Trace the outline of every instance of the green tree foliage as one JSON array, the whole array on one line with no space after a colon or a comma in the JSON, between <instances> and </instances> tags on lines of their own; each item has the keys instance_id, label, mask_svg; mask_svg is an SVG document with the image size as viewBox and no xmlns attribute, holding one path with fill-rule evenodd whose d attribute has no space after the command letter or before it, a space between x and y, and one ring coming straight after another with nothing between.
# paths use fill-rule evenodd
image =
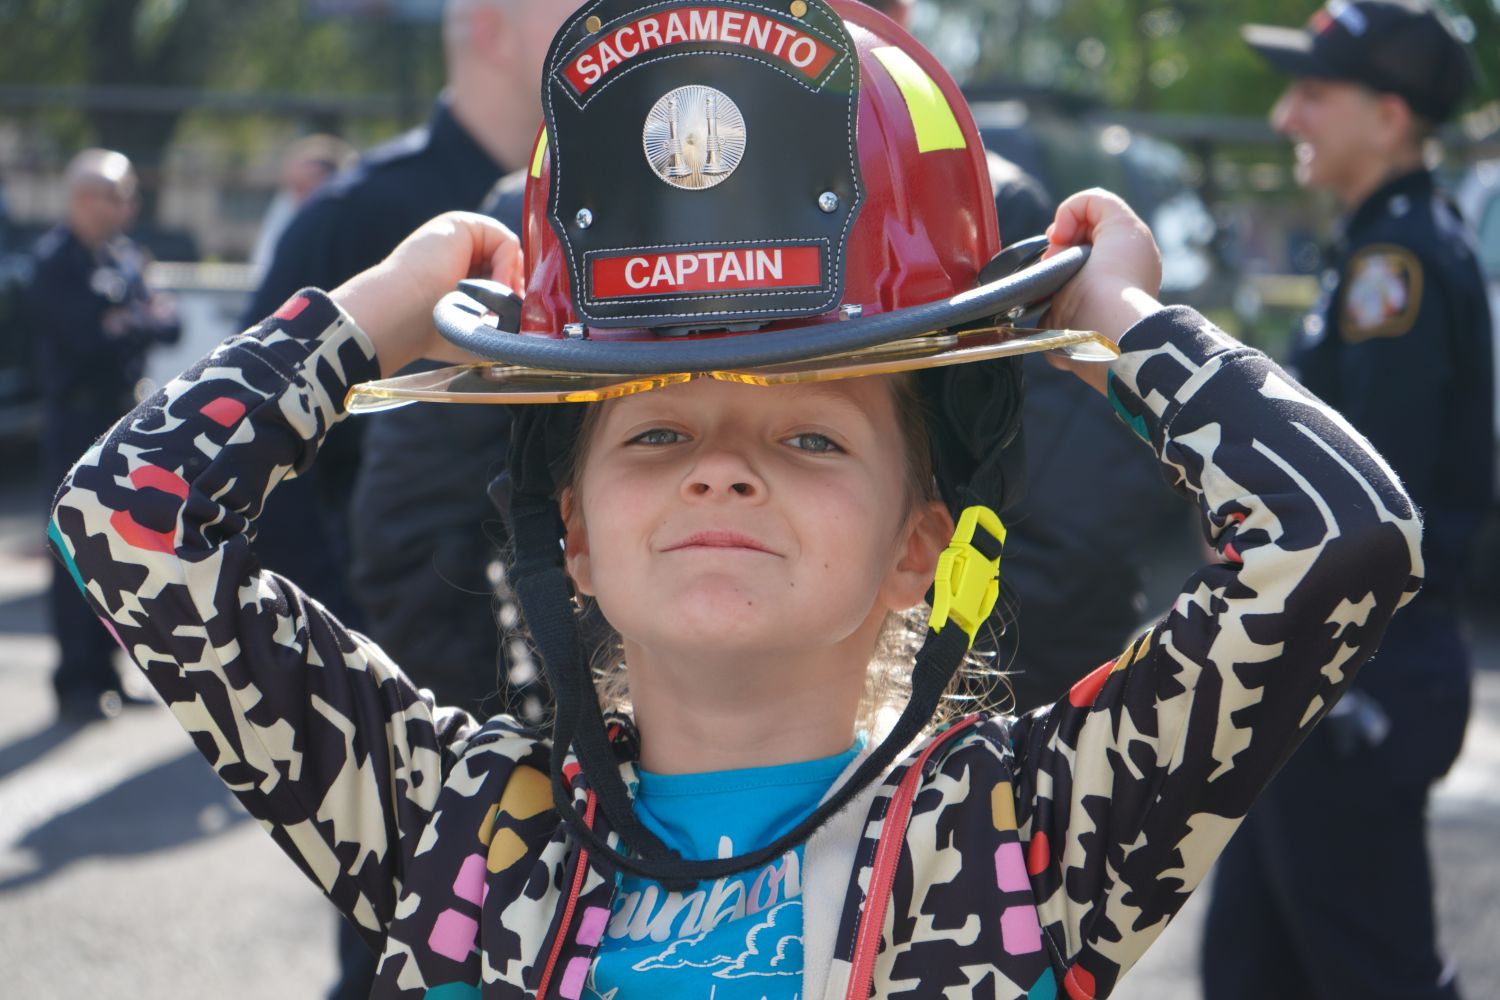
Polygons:
<instances>
[{"instance_id":1,"label":"green tree foliage","mask_svg":"<svg viewBox=\"0 0 1500 1000\"><path fill-rule=\"evenodd\" d=\"M1109 106L1133 110L1209 114L1263 115L1286 83L1241 42L1238 29L1246 22L1301 25L1316 8L1309 0L1175 0L1166 4L1158 0L925 0L927 35L972 83L1006 83L1083 95ZM1470 39L1485 82L1481 98L1492 100L1500 83L1500 16L1493 0L1445 0L1443 5Z\"/></svg>"},{"instance_id":2,"label":"green tree foliage","mask_svg":"<svg viewBox=\"0 0 1500 1000\"><path fill-rule=\"evenodd\" d=\"M436 25L395 24L372 18L310 19L301 0L0 0L0 38L7 38L6 57L0 61L0 84L89 88L74 121L58 120L72 147L92 143L124 151L140 166L149 200L155 168L191 110L182 105L183 94L219 92L254 95L409 95L409 117L419 116L442 82L441 46ZM227 132L245 128L245 118L219 119L214 127ZM339 123L315 119L305 125L328 128Z\"/></svg>"}]
</instances>

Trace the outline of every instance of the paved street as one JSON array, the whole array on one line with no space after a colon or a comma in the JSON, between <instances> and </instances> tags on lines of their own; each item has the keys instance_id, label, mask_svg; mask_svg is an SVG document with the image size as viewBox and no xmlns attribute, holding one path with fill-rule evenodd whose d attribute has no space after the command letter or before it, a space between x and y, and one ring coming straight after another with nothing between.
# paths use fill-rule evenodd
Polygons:
<instances>
[{"instance_id":1,"label":"paved street","mask_svg":"<svg viewBox=\"0 0 1500 1000\"><path fill-rule=\"evenodd\" d=\"M53 726L48 672L53 658L42 595L50 566L40 548L42 499L25 455L0 454L5 474L0 490L0 963L9 997L43 1000L58 998L318 998L333 973L334 918L330 909L227 795L164 709L133 709L110 723L75 729ZM1444 938L1460 967L1468 998L1500 998L1500 628L1493 621L1481 635L1481 667L1475 713L1462 761L1439 791L1433 811ZM1204 899L1196 899L1116 995L1131 1000L1195 1000L1195 945Z\"/></svg>"}]
</instances>

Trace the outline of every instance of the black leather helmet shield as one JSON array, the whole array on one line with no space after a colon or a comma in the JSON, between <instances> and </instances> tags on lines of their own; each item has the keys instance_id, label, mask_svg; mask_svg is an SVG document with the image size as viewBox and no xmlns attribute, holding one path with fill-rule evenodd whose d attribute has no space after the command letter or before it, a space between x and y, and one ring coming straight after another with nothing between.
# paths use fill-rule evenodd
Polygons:
<instances>
[{"instance_id":1,"label":"black leather helmet shield","mask_svg":"<svg viewBox=\"0 0 1500 1000\"><path fill-rule=\"evenodd\" d=\"M857 144L859 66L854 47L839 17L821 1L767 3L750 0L696 0L651 4L634 0L597 0L580 8L557 35L547 57L542 97L552 160L547 217L567 255L574 307L587 322L598 327L707 327L815 315L837 308L843 294L845 249L861 200ZM600 149L633 151L635 155L597 156Z\"/></svg>"}]
</instances>

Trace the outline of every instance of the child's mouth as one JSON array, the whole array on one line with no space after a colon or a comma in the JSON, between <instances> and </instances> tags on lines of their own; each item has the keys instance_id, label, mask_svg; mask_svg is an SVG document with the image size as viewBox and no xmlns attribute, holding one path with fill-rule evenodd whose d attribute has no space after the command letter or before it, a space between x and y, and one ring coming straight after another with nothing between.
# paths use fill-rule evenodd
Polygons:
<instances>
[{"instance_id":1,"label":"child's mouth","mask_svg":"<svg viewBox=\"0 0 1500 1000\"><path fill-rule=\"evenodd\" d=\"M664 551L670 552L694 549L736 549L774 554L773 551L752 537L731 531L715 530L695 533L680 541L667 546Z\"/></svg>"}]
</instances>

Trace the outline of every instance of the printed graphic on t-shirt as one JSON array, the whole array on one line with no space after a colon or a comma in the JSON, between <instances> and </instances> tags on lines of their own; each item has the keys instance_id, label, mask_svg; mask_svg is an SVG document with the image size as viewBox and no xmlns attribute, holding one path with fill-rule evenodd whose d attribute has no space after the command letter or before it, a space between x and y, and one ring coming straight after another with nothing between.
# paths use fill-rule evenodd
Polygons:
<instances>
[{"instance_id":1,"label":"printed graphic on t-shirt","mask_svg":"<svg viewBox=\"0 0 1500 1000\"><path fill-rule=\"evenodd\" d=\"M598 957L586 983L585 995L603 1000L622 1000L669 995L707 1000L799 1000L803 967L801 876L802 854L801 847L762 869L701 884L689 893L668 893L655 883L630 877L623 879ZM731 839L721 840L720 857L736 853Z\"/></svg>"}]
</instances>

